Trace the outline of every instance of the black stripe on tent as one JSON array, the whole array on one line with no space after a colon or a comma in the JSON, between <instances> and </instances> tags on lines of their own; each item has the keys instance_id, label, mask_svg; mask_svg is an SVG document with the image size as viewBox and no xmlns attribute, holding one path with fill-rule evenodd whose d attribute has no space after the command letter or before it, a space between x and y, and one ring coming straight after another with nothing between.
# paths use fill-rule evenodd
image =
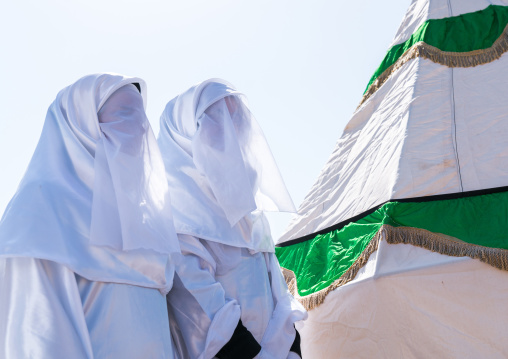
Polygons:
<instances>
[{"instance_id":1,"label":"black stripe on tent","mask_svg":"<svg viewBox=\"0 0 508 359\"><path fill-rule=\"evenodd\" d=\"M502 186L504 187L499 187L479 190L453 193L428 196L389 200L346 220L324 229L307 235L284 242L276 245L278 247L285 247L304 242L313 239L318 235L326 234L332 231L339 230L346 226L347 224L358 221L364 217L373 213L387 203L392 202L401 202L418 203L445 200L450 200L497 193L508 191L508 186Z\"/></svg>"}]
</instances>

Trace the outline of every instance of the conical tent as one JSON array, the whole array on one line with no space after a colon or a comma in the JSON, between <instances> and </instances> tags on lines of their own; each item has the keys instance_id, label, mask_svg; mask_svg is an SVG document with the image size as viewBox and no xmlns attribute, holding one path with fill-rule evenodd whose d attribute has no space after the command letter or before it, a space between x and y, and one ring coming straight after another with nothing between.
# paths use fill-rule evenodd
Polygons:
<instances>
[{"instance_id":1,"label":"conical tent","mask_svg":"<svg viewBox=\"0 0 508 359\"><path fill-rule=\"evenodd\" d=\"M370 358L455 357L459 358L508 357L508 170L508 0L413 0L385 57L370 81L358 107L339 140L333 153L278 244L277 254L292 293L309 309L309 318L301 327L303 356L310 358Z\"/></svg>"}]
</instances>

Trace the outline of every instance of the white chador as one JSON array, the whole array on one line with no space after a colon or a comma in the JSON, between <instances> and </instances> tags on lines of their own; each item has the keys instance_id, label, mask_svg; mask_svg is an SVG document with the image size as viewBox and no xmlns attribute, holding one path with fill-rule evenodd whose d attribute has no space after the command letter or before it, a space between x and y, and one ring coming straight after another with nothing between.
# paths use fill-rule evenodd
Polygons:
<instances>
[{"instance_id":1,"label":"white chador","mask_svg":"<svg viewBox=\"0 0 508 359\"><path fill-rule=\"evenodd\" d=\"M98 74L84 77L60 92L48 111L39 143L17 191L8 206L0 223L0 358L174 358L170 335L165 295L172 286L175 263L181 255L173 225L168 188L160 152L144 111L146 87L141 79L108 74Z\"/></svg>"},{"instance_id":2,"label":"white chador","mask_svg":"<svg viewBox=\"0 0 508 359\"><path fill-rule=\"evenodd\" d=\"M193 87L168 103L162 115L158 141L165 164L167 177L172 198L174 223L185 259L176 269L175 284L168 297L173 335L183 358L211 359L216 355L220 358L290 358L299 356L289 350L294 347L295 335L294 322L305 319L307 314L301 305L292 298L281 274L268 224L262 211L295 211L294 207L261 129L248 109L243 95L223 80L212 79ZM246 338L250 335L254 337L257 348L250 346Z\"/></svg>"}]
</instances>

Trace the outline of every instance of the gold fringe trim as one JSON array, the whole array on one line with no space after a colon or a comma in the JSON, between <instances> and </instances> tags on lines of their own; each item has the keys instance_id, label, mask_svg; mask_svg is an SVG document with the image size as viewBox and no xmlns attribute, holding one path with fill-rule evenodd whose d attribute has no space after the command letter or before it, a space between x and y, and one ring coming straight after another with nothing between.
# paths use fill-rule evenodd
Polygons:
<instances>
[{"instance_id":1,"label":"gold fringe trim","mask_svg":"<svg viewBox=\"0 0 508 359\"><path fill-rule=\"evenodd\" d=\"M353 280L359 271L367 262L371 254L375 252L378 248L379 241L378 236L379 230L378 232L365 249L360 256L346 272L329 286L319 291L307 296L300 296L298 293L296 278L294 272L285 268L281 268L290 292L304 307L307 311L317 307L322 304L328 294L339 287Z\"/></svg>"},{"instance_id":2,"label":"gold fringe trim","mask_svg":"<svg viewBox=\"0 0 508 359\"><path fill-rule=\"evenodd\" d=\"M508 271L508 250L481 246L464 242L452 237L441 234L435 233L422 229L410 227L394 227L387 225L383 225L381 229L385 232L385 240L390 244L409 244L429 250L433 252L455 257L468 257L479 260L484 263L501 270Z\"/></svg>"},{"instance_id":3,"label":"gold fringe trim","mask_svg":"<svg viewBox=\"0 0 508 359\"><path fill-rule=\"evenodd\" d=\"M351 281L355 278L359 270L366 264L369 259L370 255L378 249L379 243L383 238L390 244L408 244L419 247L438 253L450 256L458 257L462 257L466 256L478 260L501 270L508 271L508 250L487 247L466 243L456 238L432 232L422 229L410 227L395 227L388 225L383 225L353 265L339 278L326 288L307 296L299 296L298 291L296 277L293 271L283 268L282 271L290 292L307 310L314 309L323 303L326 297L330 292Z\"/></svg>"},{"instance_id":4,"label":"gold fringe trim","mask_svg":"<svg viewBox=\"0 0 508 359\"><path fill-rule=\"evenodd\" d=\"M490 48L471 51L469 52L450 52L442 51L435 47L422 42L418 42L409 49L392 65L383 72L377 78L369 87L357 108L357 109L371 97L390 77L393 73L399 69L409 61L418 57L422 57L443 65L450 67L464 67L462 68L473 67L492 62L500 58L508 49L508 24L503 32Z\"/></svg>"}]
</instances>

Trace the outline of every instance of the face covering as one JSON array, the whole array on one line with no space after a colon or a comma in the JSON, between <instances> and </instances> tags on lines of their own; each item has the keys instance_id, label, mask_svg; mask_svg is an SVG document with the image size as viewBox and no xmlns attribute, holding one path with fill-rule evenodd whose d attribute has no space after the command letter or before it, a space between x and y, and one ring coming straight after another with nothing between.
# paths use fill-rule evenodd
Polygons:
<instances>
[{"instance_id":1,"label":"face covering","mask_svg":"<svg viewBox=\"0 0 508 359\"><path fill-rule=\"evenodd\" d=\"M174 205L175 226L178 233L190 234L206 239L235 246L246 247L254 250L273 251L273 244L266 219L261 211L283 211L294 212L295 209L261 129L248 108L244 96L228 83L222 80L212 79L193 87L169 102L161 117L161 129L158 140L165 163L167 176ZM252 229L264 227L262 231Z\"/></svg>"}]
</instances>

